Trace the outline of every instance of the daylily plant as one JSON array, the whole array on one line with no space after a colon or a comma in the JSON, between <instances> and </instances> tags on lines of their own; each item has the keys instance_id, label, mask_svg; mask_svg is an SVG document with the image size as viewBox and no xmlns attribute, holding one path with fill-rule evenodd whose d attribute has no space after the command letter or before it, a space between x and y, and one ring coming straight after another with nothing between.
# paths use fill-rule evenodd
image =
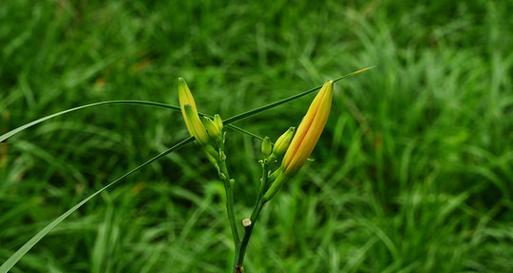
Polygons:
<instances>
[{"instance_id":1,"label":"daylily plant","mask_svg":"<svg viewBox=\"0 0 513 273\"><path fill-rule=\"evenodd\" d=\"M205 125L201 122L193 96L183 78L178 79L178 94L181 111L186 126L190 134L205 152L207 156L217 169L221 180L225 181L225 189L227 197L227 212L233 236L234 246L236 251L234 261L233 272L238 273L243 272L243 262L247 246L254 226L264 205L274 197L287 179L299 171L311 154L321 135L329 116L332 102L333 90L333 81L326 81L314 99L299 126L297 132L292 126L283 135L278 138L273 148L269 138L265 136L261 146L261 150L264 157L260 162L263 171L260 180L261 185L259 190L251 217L240 220L244 231L243 239L240 241L239 229L234 210L233 185L236 181L229 178L225 163L223 126L218 117L217 122L207 119ZM282 164L274 171L270 168L280 159ZM211 128L210 130L204 128Z\"/></svg>"},{"instance_id":2,"label":"daylily plant","mask_svg":"<svg viewBox=\"0 0 513 273\"><path fill-rule=\"evenodd\" d=\"M192 142L196 143L216 169L221 180L223 181L226 193L226 207L235 249L234 262L231 272L238 273L243 272L243 263L247 246L251 237L252 231L265 204L275 196L290 177L297 173L311 154L322 133L328 118L332 102L334 83L341 80L361 73L373 67L368 67L347 74L333 81L327 81L320 87L316 87L287 98L259 107L223 120L219 115L211 116L198 112L197 107L192 94L184 79L178 78L178 88L179 106L150 101L132 100L114 100L97 102L80 106L45 116L14 129L0 136L0 143L25 130L51 119L73 112L84 109L103 105L124 104L142 105L165 108L181 112L187 129L191 136L182 140L127 172L88 196L53 220L39 231L0 265L0 273L7 273L42 239L74 212L96 196L120 182L129 176L154 162ZM262 175L259 189L256 195L256 201L251 215L242 219L236 216L234 208L234 188L235 180L229 176L224 149L226 130L228 128L262 140L261 146L262 158L259 162L262 168ZM293 126L286 130L273 144L269 137L262 138L231 123L241 120L320 90L312 102L297 130Z\"/></svg>"}]
</instances>

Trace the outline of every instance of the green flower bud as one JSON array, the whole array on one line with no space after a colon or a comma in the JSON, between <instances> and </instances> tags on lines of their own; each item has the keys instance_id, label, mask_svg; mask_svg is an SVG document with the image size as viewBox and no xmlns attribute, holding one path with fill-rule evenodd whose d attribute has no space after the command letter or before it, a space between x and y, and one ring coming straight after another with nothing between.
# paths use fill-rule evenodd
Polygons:
<instances>
[{"instance_id":1,"label":"green flower bud","mask_svg":"<svg viewBox=\"0 0 513 273\"><path fill-rule=\"evenodd\" d=\"M207 132L210 138L216 140L220 139L222 134L222 125L220 128L217 123L211 119L207 117L204 117L204 124Z\"/></svg>"},{"instance_id":2,"label":"green flower bud","mask_svg":"<svg viewBox=\"0 0 513 273\"><path fill-rule=\"evenodd\" d=\"M178 78L178 95L180 108L187 128L189 132L195 139L199 144L204 145L208 143L209 139L206 131L199 117L195 101L189 88L183 78Z\"/></svg>"},{"instance_id":3,"label":"green flower bud","mask_svg":"<svg viewBox=\"0 0 513 273\"><path fill-rule=\"evenodd\" d=\"M279 157L283 155L287 150L290 144L295 132L295 127L291 127L277 139L274 146L273 153L276 157Z\"/></svg>"},{"instance_id":4,"label":"green flower bud","mask_svg":"<svg viewBox=\"0 0 513 273\"><path fill-rule=\"evenodd\" d=\"M261 144L261 151L264 156L267 157L272 154L272 144L269 137L264 137L264 138Z\"/></svg>"},{"instance_id":5,"label":"green flower bud","mask_svg":"<svg viewBox=\"0 0 513 273\"><path fill-rule=\"evenodd\" d=\"M218 114L215 114L214 116L214 120L213 120L215 124L221 132L223 129L223 122L221 118Z\"/></svg>"}]
</instances>

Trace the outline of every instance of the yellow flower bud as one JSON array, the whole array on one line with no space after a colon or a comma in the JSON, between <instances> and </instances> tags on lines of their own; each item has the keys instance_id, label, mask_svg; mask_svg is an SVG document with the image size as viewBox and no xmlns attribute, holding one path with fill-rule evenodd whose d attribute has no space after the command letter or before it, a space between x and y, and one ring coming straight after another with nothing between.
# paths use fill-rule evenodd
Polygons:
<instances>
[{"instance_id":1,"label":"yellow flower bud","mask_svg":"<svg viewBox=\"0 0 513 273\"><path fill-rule=\"evenodd\" d=\"M208 144L209 138L205 128L199 117L195 102L193 97L184 79L179 77L178 82L178 92L179 102L182 114L187 128L189 132L196 140L200 144Z\"/></svg>"},{"instance_id":2,"label":"yellow flower bud","mask_svg":"<svg viewBox=\"0 0 513 273\"><path fill-rule=\"evenodd\" d=\"M281 165L269 178L272 184L263 196L263 201L268 201L273 198L276 193L280 190L287 177L295 173L305 162L313 150L323 130L328 118L331 106L332 99L333 85L333 81L326 81L319 92L312 102L306 114L300 124L286 152ZM275 149L278 144L278 140L275 145Z\"/></svg>"},{"instance_id":3,"label":"yellow flower bud","mask_svg":"<svg viewBox=\"0 0 513 273\"><path fill-rule=\"evenodd\" d=\"M190 133L196 140L199 144L207 144L209 141L209 137L206 130L197 113L193 112L191 105L185 105L184 108L185 114L186 124L189 124L188 129Z\"/></svg>"},{"instance_id":4,"label":"yellow flower bud","mask_svg":"<svg viewBox=\"0 0 513 273\"><path fill-rule=\"evenodd\" d=\"M291 142L294 135L295 129L295 127L291 127L277 139L274 146L273 152L276 157L280 157L281 156L285 153Z\"/></svg>"},{"instance_id":5,"label":"yellow flower bud","mask_svg":"<svg viewBox=\"0 0 513 273\"><path fill-rule=\"evenodd\" d=\"M288 175L292 174L299 170L310 155L314 148L327 122L331 107L333 91L333 81L326 81L312 102L307 112L303 118L286 152L282 162L282 167L285 174Z\"/></svg>"}]
</instances>

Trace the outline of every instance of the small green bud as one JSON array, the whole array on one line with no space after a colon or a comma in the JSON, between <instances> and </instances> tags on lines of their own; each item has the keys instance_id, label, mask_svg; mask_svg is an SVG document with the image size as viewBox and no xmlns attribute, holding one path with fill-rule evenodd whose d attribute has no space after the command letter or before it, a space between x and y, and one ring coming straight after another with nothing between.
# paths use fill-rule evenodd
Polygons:
<instances>
[{"instance_id":1,"label":"small green bud","mask_svg":"<svg viewBox=\"0 0 513 273\"><path fill-rule=\"evenodd\" d=\"M218 114L215 114L214 116L214 120L213 120L218 129L221 131L223 130L223 122L221 118Z\"/></svg>"},{"instance_id":2,"label":"small green bud","mask_svg":"<svg viewBox=\"0 0 513 273\"><path fill-rule=\"evenodd\" d=\"M266 157L270 156L272 152L272 144L269 137L264 137L264 138L261 144L261 150L262 154Z\"/></svg>"},{"instance_id":3,"label":"small green bud","mask_svg":"<svg viewBox=\"0 0 513 273\"><path fill-rule=\"evenodd\" d=\"M295 127L291 127L277 139L274 146L273 154L277 157L279 157L283 155L287 150L290 144L295 132Z\"/></svg>"},{"instance_id":4,"label":"small green bud","mask_svg":"<svg viewBox=\"0 0 513 273\"><path fill-rule=\"evenodd\" d=\"M216 122L211 119L207 117L204 117L204 122L206 130L210 138L215 140L220 139L220 138L222 134L222 127L220 128L216 123Z\"/></svg>"}]
</instances>

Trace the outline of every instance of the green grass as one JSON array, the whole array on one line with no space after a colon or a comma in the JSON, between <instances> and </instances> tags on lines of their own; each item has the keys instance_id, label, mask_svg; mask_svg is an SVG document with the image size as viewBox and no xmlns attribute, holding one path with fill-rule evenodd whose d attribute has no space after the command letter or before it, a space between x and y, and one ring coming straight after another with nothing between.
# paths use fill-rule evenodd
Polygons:
<instances>
[{"instance_id":1,"label":"green grass","mask_svg":"<svg viewBox=\"0 0 513 273\"><path fill-rule=\"evenodd\" d=\"M510 17L513 5L507 1L432 1L428 4L402 4L398 1L349 2L327 1L293 4L280 0L235 4L218 1L107 1L41 1L17 0L3 2L0 11L0 130L4 132L45 115L82 104L111 99L141 99L177 104L176 77L184 76L192 90L201 111L226 117L282 98L364 66L377 65L376 69L337 84L332 115L311 162L266 208L252 238L246 261L246 272L513 272L513 201L513 81L513 22ZM228 272L232 257L231 235L225 216L223 186L198 150L190 146L155 163L89 203L33 248L11 272L125 272ZM113 105L75 113L43 124L17 136L0 146L0 263L51 220L127 170L169 147L187 134L178 113L149 107ZM237 180L238 218L249 215L259 176L258 145L250 138L231 131L226 145L233 175ZM299 121L310 100L305 98L237 124L249 130L274 138Z\"/></svg>"}]
</instances>

